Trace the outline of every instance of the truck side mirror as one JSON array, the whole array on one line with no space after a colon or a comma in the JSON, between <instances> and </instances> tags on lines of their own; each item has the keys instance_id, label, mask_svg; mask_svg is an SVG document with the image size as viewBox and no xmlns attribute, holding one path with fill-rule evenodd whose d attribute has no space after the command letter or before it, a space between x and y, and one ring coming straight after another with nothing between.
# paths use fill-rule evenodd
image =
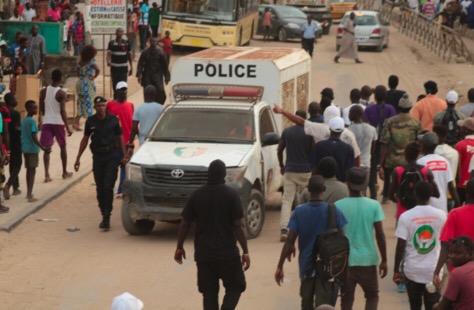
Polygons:
<instances>
[{"instance_id":1,"label":"truck side mirror","mask_svg":"<svg viewBox=\"0 0 474 310\"><path fill-rule=\"evenodd\" d=\"M271 133L266 133L263 139L262 140L262 146L266 146L275 145L279 143L280 138L278 134L273 132L269 132Z\"/></svg>"}]
</instances>

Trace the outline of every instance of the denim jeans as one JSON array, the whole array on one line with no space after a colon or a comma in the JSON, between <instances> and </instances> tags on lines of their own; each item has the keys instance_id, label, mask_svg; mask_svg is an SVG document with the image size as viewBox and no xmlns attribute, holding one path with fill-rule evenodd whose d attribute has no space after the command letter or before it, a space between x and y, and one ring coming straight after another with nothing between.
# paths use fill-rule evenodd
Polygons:
<instances>
[{"instance_id":1,"label":"denim jeans","mask_svg":"<svg viewBox=\"0 0 474 310\"><path fill-rule=\"evenodd\" d=\"M203 294L203 310L218 310L219 308L218 302L219 286L219 280L223 280L222 281L226 291L220 310L231 310L235 309L242 293L246 288L246 284L245 277L239 256L231 260L208 262L197 262L198 282L198 286L199 292Z\"/></svg>"},{"instance_id":2,"label":"denim jeans","mask_svg":"<svg viewBox=\"0 0 474 310\"><path fill-rule=\"evenodd\" d=\"M378 302L379 296L377 268L376 266L353 266L349 268L347 279L343 288L343 292L341 300L341 310L351 310L353 306L356 286L358 284L362 287L366 301L365 306L365 310L376 310L378 306Z\"/></svg>"},{"instance_id":3,"label":"denim jeans","mask_svg":"<svg viewBox=\"0 0 474 310\"><path fill-rule=\"evenodd\" d=\"M440 294L437 292L433 293L429 293L426 289L426 284L418 283L411 280L405 277L407 292L408 296L411 310L422 310L423 301L425 306L425 310L431 310L434 304L438 302L440 298Z\"/></svg>"}]
</instances>

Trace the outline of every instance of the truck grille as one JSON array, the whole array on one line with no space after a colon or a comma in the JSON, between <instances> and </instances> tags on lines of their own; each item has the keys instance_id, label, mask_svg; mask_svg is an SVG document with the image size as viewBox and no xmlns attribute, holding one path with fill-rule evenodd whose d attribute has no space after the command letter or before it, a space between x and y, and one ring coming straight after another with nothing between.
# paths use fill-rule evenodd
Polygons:
<instances>
[{"instance_id":1,"label":"truck grille","mask_svg":"<svg viewBox=\"0 0 474 310\"><path fill-rule=\"evenodd\" d=\"M145 197L144 197L146 204L152 207L165 207L180 208L184 208L186 203L188 199L188 197L157 197L147 196Z\"/></svg>"},{"instance_id":2,"label":"truck grille","mask_svg":"<svg viewBox=\"0 0 474 310\"><path fill-rule=\"evenodd\" d=\"M144 168L146 180L152 185L165 186L183 186L187 187L189 186L193 186L197 187L203 185L207 182L207 171L191 171L183 169L184 173L181 178L174 178L171 173L174 169L150 168Z\"/></svg>"}]
</instances>

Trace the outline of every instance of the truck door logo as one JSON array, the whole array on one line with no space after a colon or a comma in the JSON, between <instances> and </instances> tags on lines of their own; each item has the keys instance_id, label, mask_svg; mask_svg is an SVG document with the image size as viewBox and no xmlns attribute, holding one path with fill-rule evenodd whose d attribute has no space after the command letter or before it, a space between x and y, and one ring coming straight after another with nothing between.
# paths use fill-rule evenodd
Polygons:
<instances>
[{"instance_id":1,"label":"truck door logo","mask_svg":"<svg viewBox=\"0 0 474 310\"><path fill-rule=\"evenodd\" d=\"M184 175L184 171L181 169L175 169L171 171L171 176L176 179L182 178Z\"/></svg>"},{"instance_id":2,"label":"truck door logo","mask_svg":"<svg viewBox=\"0 0 474 310\"><path fill-rule=\"evenodd\" d=\"M208 149L197 147L198 148L192 147L179 147L174 150L174 154L179 157L184 158L188 158L197 156L202 154Z\"/></svg>"}]
</instances>

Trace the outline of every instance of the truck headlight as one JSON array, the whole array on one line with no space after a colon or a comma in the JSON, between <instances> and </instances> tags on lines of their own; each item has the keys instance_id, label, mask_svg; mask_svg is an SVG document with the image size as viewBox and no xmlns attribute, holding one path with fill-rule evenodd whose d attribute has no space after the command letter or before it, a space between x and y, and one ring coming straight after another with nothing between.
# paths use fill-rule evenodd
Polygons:
<instances>
[{"instance_id":1,"label":"truck headlight","mask_svg":"<svg viewBox=\"0 0 474 310\"><path fill-rule=\"evenodd\" d=\"M288 23L287 26L288 28L299 29L300 29L300 26L294 23Z\"/></svg>"},{"instance_id":2,"label":"truck headlight","mask_svg":"<svg viewBox=\"0 0 474 310\"><path fill-rule=\"evenodd\" d=\"M246 167L231 168L227 168L226 173L225 182L228 183L239 183L243 178L247 167L245 166Z\"/></svg>"},{"instance_id":3,"label":"truck headlight","mask_svg":"<svg viewBox=\"0 0 474 310\"><path fill-rule=\"evenodd\" d=\"M133 181L141 181L143 180L141 167L140 165L130 164L130 162L127 166L127 179Z\"/></svg>"}]
</instances>

